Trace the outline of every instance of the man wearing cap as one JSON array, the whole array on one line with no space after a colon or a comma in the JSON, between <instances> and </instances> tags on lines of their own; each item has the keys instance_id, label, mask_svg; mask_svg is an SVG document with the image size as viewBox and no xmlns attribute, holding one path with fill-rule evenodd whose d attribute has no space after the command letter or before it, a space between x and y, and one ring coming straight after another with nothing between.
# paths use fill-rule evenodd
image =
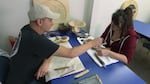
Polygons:
<instances>
[{"instance_id":1,"label":"man wearing cap","mask_svg":"<svg viewBox=\"0 0 150 84\"><path fill-rule=\"evenodd\" d=\"M38 80L40 82L36 84L44 84L40 79L44 77L44 76L48 70L48 67L50 63L50 56L54 55L59 56L68 57L72 58L73 57L79 56L90 48L98 45L101 44L102 40L101 38L97 38L83 45L72 48L66 48L62 46L56 44L51 41L45 37L44 38L43 33L49 31L49 30L53 25L53 19L55 19L59 18L59 14L52 12L48 7L41 5L35 5L29 10L28 15L30 20L30 24L27 25L22 28L19 35L17 42L15 44L11 54L10 68L7 79L6 80L6 84L31 84L31 81L34 79Z\"/></svg>"}]
</instances>

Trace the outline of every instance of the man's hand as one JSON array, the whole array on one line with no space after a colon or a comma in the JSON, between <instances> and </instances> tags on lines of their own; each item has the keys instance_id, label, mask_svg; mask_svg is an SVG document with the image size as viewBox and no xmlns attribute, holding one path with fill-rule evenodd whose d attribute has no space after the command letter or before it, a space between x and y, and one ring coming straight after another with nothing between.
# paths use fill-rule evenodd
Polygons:
<instances>
[{"instance_id":1,"label":"man's hand","mask_svg":"<svg viewBox=\"0 0 150 84\"><path fill-rule=\"evenodd\" d=\"M37 80L41 77L45 76L45 75L48 71L49 66L50 64L50 60L46 59L46 61L45 59L43 63L38 70L35 75Z\"/></svg>"}]
</instances>

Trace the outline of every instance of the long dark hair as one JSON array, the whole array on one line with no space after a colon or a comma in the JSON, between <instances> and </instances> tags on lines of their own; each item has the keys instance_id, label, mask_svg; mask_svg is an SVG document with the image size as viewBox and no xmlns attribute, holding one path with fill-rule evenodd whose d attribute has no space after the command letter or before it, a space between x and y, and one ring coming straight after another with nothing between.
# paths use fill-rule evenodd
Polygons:
<instances>
[{"instance_id":1,"label":"long dark hair","mask_svg":"<svg viewBox=\"0 0 150 84\"><path fill-rule=\"evenodd\" d=\"M128 7L124 9L124 11L127 16L127 24L128 28L129 26L133 26L133 15L134 11L132 10L135 10L135 6L133 5L129 5Z\"/></svg>"},{"instance_id":2,"label":"long dark hair","mask_svg":"<svg viewBox=\"0 0 150 84\"><path fill-rule=\"evenodd\" d=\"M121 28L121 37L124 37L126 34L128 30L127 23L127 17L123 9L121 9L117 10L114 14L113 12L112 18L112 22L120 28Z\"/></svg>"}]
</instances>

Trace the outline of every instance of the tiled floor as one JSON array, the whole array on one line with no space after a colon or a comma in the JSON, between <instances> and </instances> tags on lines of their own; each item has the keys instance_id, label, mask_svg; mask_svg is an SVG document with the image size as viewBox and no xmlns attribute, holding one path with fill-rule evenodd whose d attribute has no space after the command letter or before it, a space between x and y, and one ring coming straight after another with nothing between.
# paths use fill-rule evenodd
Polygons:
<instances>
[{"instance_id":1,"label":"tiled floor","mask_svg":"<svg viewBox=\"0 0 150 84\"><path fill-rule=\"evenodd\" d=\"M143 40L139 40L137 46L135 53L134 59L129 65L130 68L138 75L144 80L146 80L144 81L148 84L150 84L150 50L147 49L142 46L142 45L145 40L141 39Z\"/></svg>"}]
</instances>

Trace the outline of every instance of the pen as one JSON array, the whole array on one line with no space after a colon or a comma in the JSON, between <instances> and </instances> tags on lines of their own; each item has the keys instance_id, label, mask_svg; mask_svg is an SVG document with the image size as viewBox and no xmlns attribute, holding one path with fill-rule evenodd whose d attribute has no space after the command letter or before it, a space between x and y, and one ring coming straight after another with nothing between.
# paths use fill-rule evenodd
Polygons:
<instances>
[{"instance_id":1,"label":"pen","mask_svg":"<svg viewBox=\"0 0 150 84\"><path fill-rule=\"evenodd\" d=\"M71 70L61 75L60 77L62 77L76 70Z\"/></svg>"},{"instance_id":2,"label":"pen","mask_svg":"<svg viewBox=\"0 0 150 84\"><path fill-rule=\"evenodd\" d=\"M74 76L74 78L78 78L88 73L90 71L87 69Z\"/></svg>"},{"instance_id":3,"label":"pen","mask_svg":"<svg viewBox=\"0 0 150 84\"><path fill-rule=\"evenodd\" d=\"M105 62L104 64L103 60L101 60L98 56L96 52L95 55L96 58L100 63L104 68L105 66Z\"/></svg>"},{"instance_id":4,"label":"pen","mask_svg":"<svg viewBox=\"0 0 150 84\"><path fill-rule=\"evenodd\" d=\"M98 75L96 75L96 79L101 83L99 84L103 84L102 81Z\"/></svg>"},{"instance_id":5,"label":"pen","mask_svg":"<svg viewBox=\"0 0 150 84\"><path fill-rule=\"evenodd\" d=\"M60 70L64 69L69 68L68 66L64 66L64 67L55 68L54 70Z\"/></svg>"}]
</instances>

